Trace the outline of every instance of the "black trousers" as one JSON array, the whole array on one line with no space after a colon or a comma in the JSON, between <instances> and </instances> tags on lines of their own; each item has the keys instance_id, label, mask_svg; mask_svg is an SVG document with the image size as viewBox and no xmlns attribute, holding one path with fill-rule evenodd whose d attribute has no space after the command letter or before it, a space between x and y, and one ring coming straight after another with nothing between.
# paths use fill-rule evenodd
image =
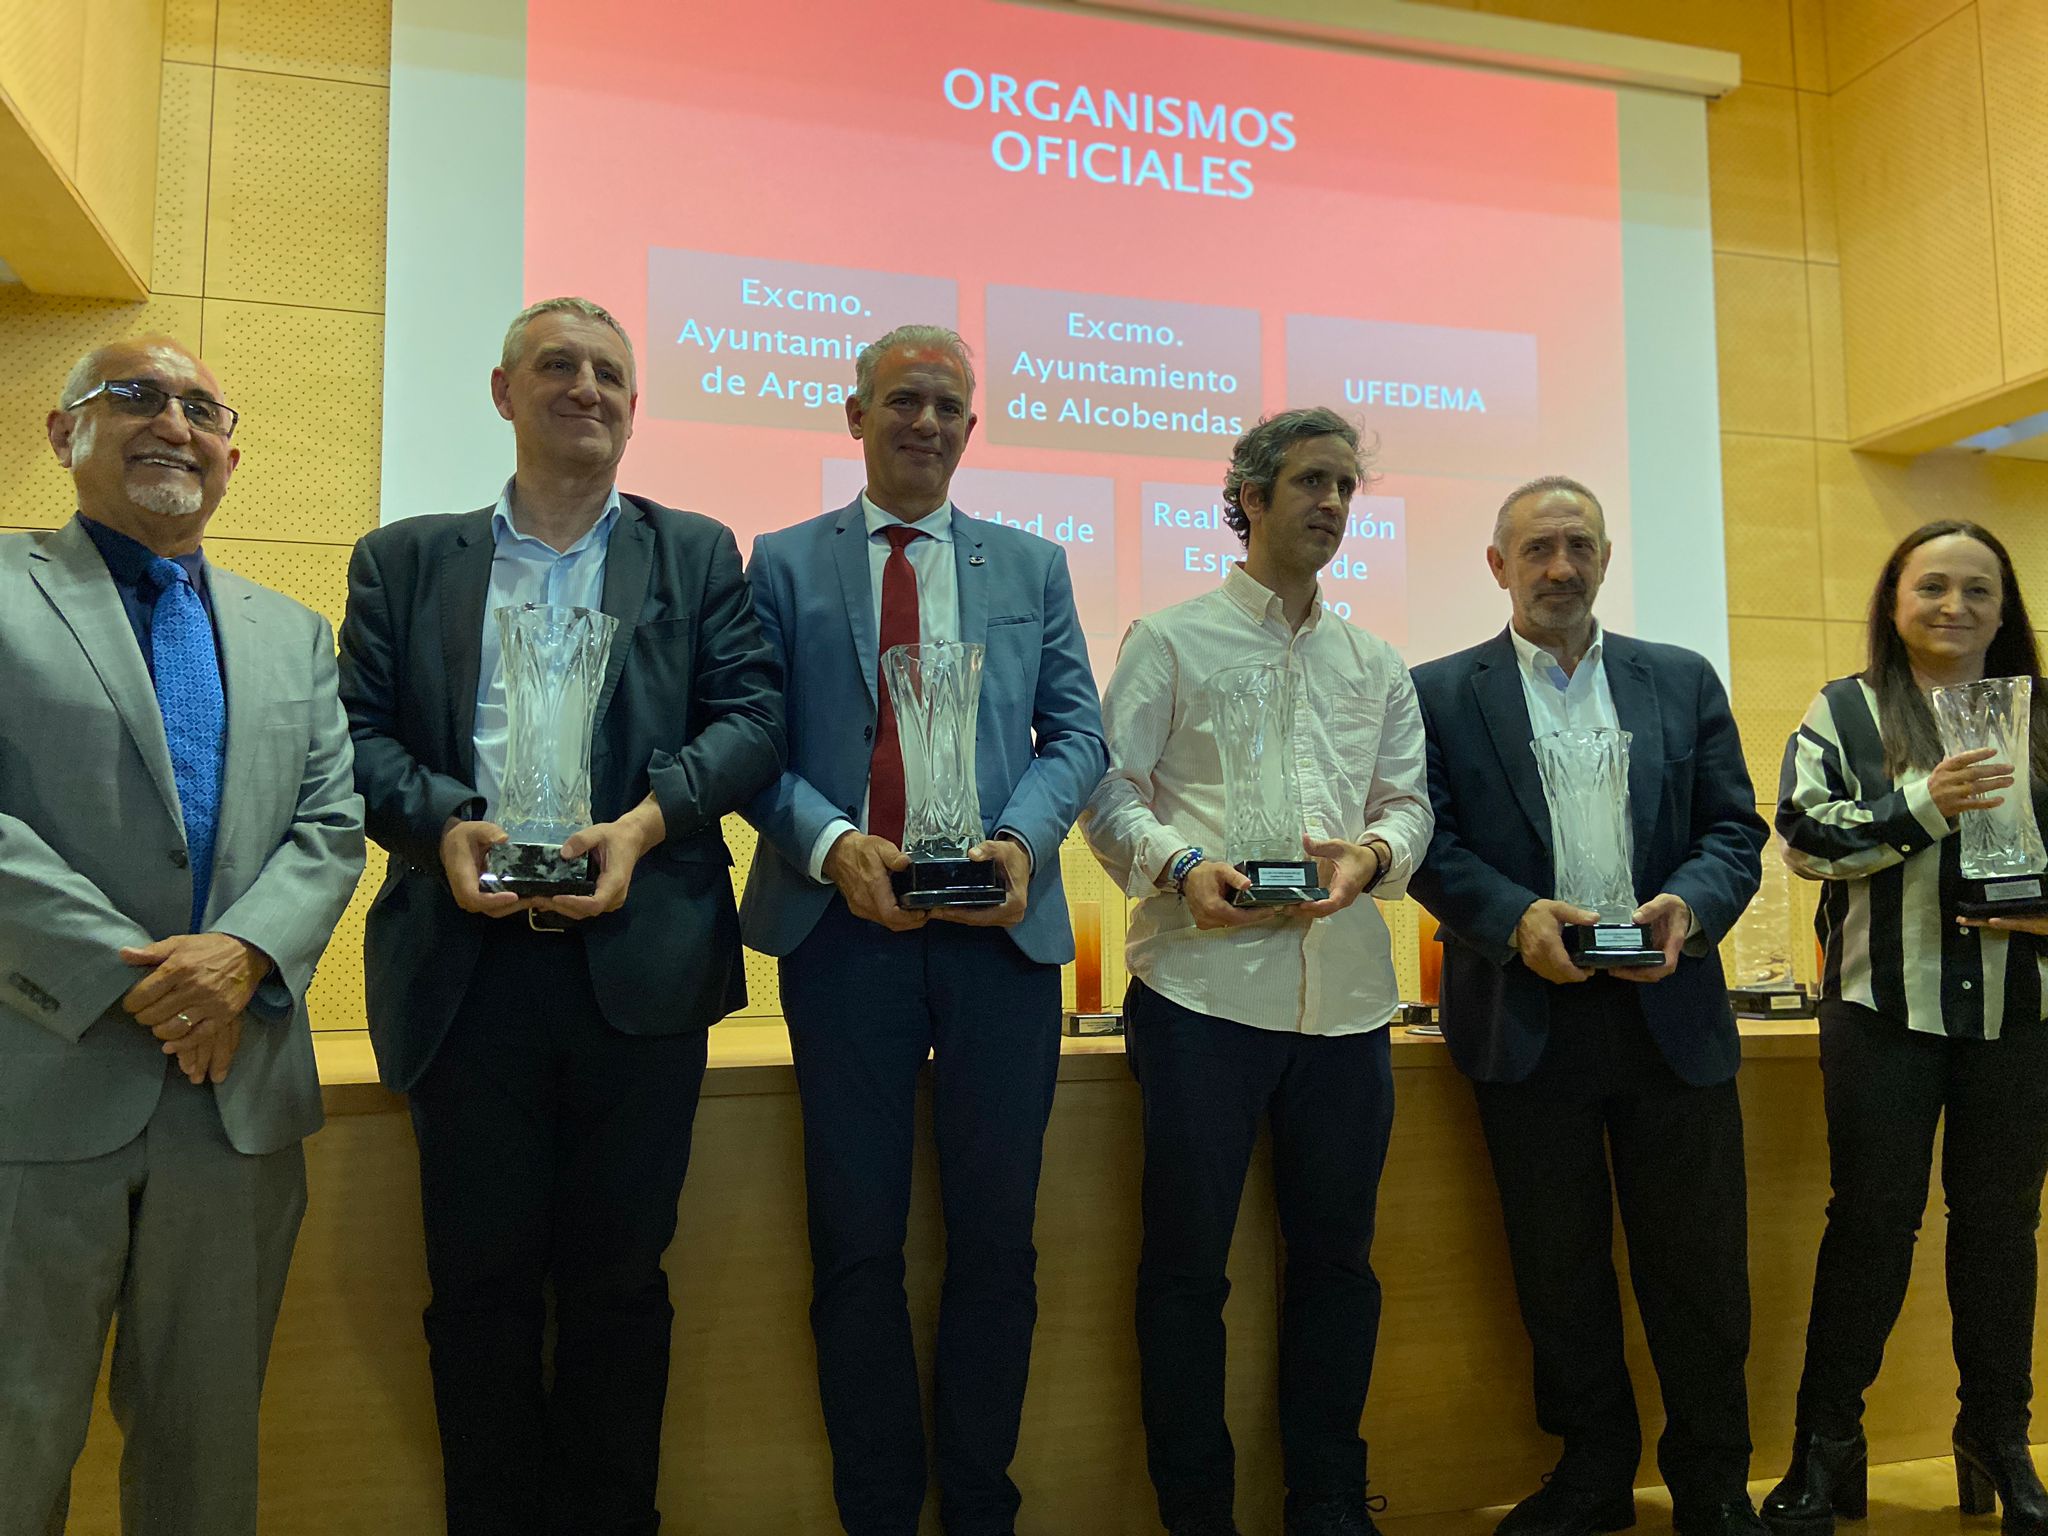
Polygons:
<instances>
[{"instance_id":1,"label":"black trousers","mask_svg":"<svg viewBox=\"0 0 2048 1536\"><path fill-rule=\"evenodd\" d=\"M1988 1041L1923 1034L1856 1004L1830 1000L1822 1005L1819 1032L1833 1191L1818 1260L1798 1406L1798 1424L1821 1434L1845 1437L1860 1428L1864 1393L1878 1375L1883 1349L1906 1296L1914 1241L1926 1205L1937 1122L1943 1122L1942 1180L1947 1208L1947 1286L1959 1379L1960 1425L1985 1438L2024 1440L2028 1431L2040 1204L2048 1163L2048 1027L2028 1024Z\"/></svg>"},{"instance_id":2,"label":"black trousers","mask_svg":"<svg viewBox=\"0 0 2048 1536\"><path fill-rule=\"evenodd\" d=\"M1060 971L1024 957L1006 930L937 922L900 935L855 917L835 898L809 937L780 964L781 996L791 1038L802 1111L820 1392L841 1522L850 1536L916 1536L927 1483L925 1431L904 1281L918 1082L928 1056L933 1060L932 1108L946 1236L946 1263L936 1341L933 1419L941 1514L949 1536L1008 1536L1021 1501L1008 1470L1016 1448L1037 1309L1033 1228L1042 1151L1059 1061Z\"/></svg>"},{"instance_id":3,"label":"black trousers","mask_svg":"<svg viewBox=\"0 0 2048 1536\"><path fill-rule=\"evenodd\" d=\"M421 1164L422 1208L432 1300L424 1315L442 1444L449 1536L647 1536L660 1526L655 1499L673 1312L661 1260L674 1232L706 1057L705 1031L649 1038L627 1037L606 1025L593 994L581 937L536 933L514 916L494 924L461 1010L410 1102ZM555 1342L551 1388L544 1383L543 1339L548 1281L554 1292Z\"/></svg>"},{"instance_id":4,"label":"black trousers","mask_svg":"<svg viewBox=\"0 0 2048 1536\"><path fill-rule=\"evenodd\" d=\"M1744 1495L1750 1449L1744 1369L1750 1334L1744 1154L1740 1105L1734 1080L1707 1087L1688 1086L1665 1063L1643 1021L1634 983L1602 977L1553 991L1549 1041L1534 1073L1520 1083L1474 1083L1499 1190L1520 1308L1534 1351L1537 1422L1565 1442L1554 1478L1569 1485L1604 1492L1629 1489L1641 1454L1640 1423L1624 1355L1620 1299L1612 1259L1612 1212L1618 1195L1634 1290L1667 1411L1657 1462L1679 1510Z\"/></svg>"},{"instance_id":5,"label":"black trousers","mask_svg":"<svg viewBox=\"0 0 2048 1536\"><path fill-rule=\"evenodd\" d=\"M1234 1449L1224 1418L1226 1265L1250 1160L1263 1119L1271 1119L1277 1208L1287 1254L1280 1325L1279 1415L1285 1477L1292 1498L1365 1494L1367 1463L1359 1428L1371 1374L1381 1308L1381 1288L1370 1266L1377 1191L1392 1128L1393 1092L1386 1030L1331 1038L1269 1032L1192 1012L1133 980L1125 1000L1130 1064L1140 1086L1144 1124L1143 1233L1136 1313L1149 1467L1166 1525L1202 1510L1229 1510L1234 1490Z\"/></svg>"}]
</instances>

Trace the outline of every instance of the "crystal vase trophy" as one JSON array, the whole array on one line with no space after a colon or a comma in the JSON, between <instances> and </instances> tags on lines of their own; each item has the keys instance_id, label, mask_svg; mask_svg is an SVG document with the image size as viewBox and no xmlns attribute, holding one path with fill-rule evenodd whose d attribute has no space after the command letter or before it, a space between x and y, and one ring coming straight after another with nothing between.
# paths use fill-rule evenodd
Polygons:
<instances>
[{"instance_id":1,"label":"crystal vase trophy","mask_svg":"<svg viewBox=\"0 0 2048 1536\"><path fill-rule=\"evenodd\" d=\"M1250 880L1250 887L1233 893L1232 904L1241 907L1321 900L1327 896L1315 859L1303 857L1304 815L1291 747L1294 693L1289 674L1278 666L1263 664L1218 672L1205 685L1221 760L1225 805L1225 857Z\"/></svg>"},{"instance_id":2,"label":"crystal vase trophy","mask_svg":"<svg viewBox=\"0 0 2048 1536\"><path fill-rule=\"evenodd\" d=\"M1586 969L1662 965L1663 952L1652 945L1647 930L1634 922L1633 853L1628 784L1629 733L1611 728L1569 728L1537 737L1533 742L1551 820L1556 899L1597 913L1595 923L1564 925L1565 948L1575 964Z\"/></svg>"},{"instance_id":3,"label":"crystal vase trophy","mask_svg":"<svg viewBox=\"0 0 2048 1536\"><path fill-rule=\"evenodd\" d=\"M1760 884L1756 894L1730 934L1728 986L1730 1005L1739 1018L1815 1018L1818 1002L1796 980L1791 937L1792 908L1789 870L1783 859L1784 843L1774 832L1762 855Z\"/></svg>"},{"instance_id":4,"label":"crystal vase trophy","mask_svg":"<svg viewBox=\"0 0 2048 1536\"><path fill-rule=\"evenodd\" d=\"M618 620L591 608L530 604L496 609L509 736L497 818L509 840L489 848L479 887L487 893L504 891L523 896L590 895L596 883L592 857L563 860L560 844L591 824L591 734Z\"/></svg>"},{"instance_id":5,"label":"crystal vase trophy","mask_svg":"<svg viewBox=\"0 0 2048 1536\"><path fill-rule=\"evenodd\" d=\"M895 713L902 758L905 795L903 851L911 857L910 868L891 874L898 904L907 909L999 905L1007 898L1003 878L995 861L974 861L967 856L984 838L976 781L976 730L984 646L944 641L913 646L893 646L881 655L881 669Z\"/></svg>"},{"instance_id":6,"label":"crystal vase trophy","mask_svg":"<svg viewBox=\"0 0 2048 1536\"><path fill-rule=\"evenodd\" d=\"M1962 893L1955 906L1960 915L1975 917L2036 915L2048 910L2048 895L2044 895L2044 875L2048 875L2048 855L2034 814L2030 782L2031 677L2004 677L1933 689L1932 704L1944 751L1948 755L1984 748L1994 749L1991 761L2010 765L2015 783L2001 794L2002 803L1992 809L1964 811L1960 818Z\"/></svg>"}]
</instances>

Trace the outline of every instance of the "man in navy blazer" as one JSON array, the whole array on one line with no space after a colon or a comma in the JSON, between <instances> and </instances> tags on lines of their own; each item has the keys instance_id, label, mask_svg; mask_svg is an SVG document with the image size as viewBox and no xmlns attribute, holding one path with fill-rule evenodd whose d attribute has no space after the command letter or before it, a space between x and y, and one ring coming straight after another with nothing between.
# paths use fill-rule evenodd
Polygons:
<instances>
[{"instance_id":1,"label":"man in navy blazer","mask_svg":"<svg viewBox=\"0 0 2048 1536\"><path fill-rule=\"evenodd\" d=\"M408 1095L418 1145L430 1304L424 1316L441 1438L448 1536L648 1536L661 1524L656 1499L673 1314L662 1258L674 1235L711 1026L747 998L722 820L781 771L783 735L778 676L752 610L735 540L723 524L616 488L638 398L631 342L613 315L586 299L552 298L531 306L512 321L490 387L513 431L516 469L493 507L405 519L365 535L352 556L339 668L369 832L391 857L366 925L365 970L370 1032L384 1083ZM510 725L498 611L531 603L596 609L616 621L590 732L590 825L562 846L596 861L594 893L523 898L478 887L489 847L502 841ZM555 1340L551 1374L543 1372L550 1289Z\"/></svg>"},{"instance_id":2,"label":"man in navy blazer","mask_svg":"<svg viewBox=\"0 0 2048 1536\"><path fill-rule=\"evenodd\" d=\"M1487 561L1514 606L1509 629L1475 648L1415 668L1436 826L1430 852L1409 888L1443 925L1442 1026L1455 1062L1472 1079L1499 1189L1521 1310L1534 1347L1537 1420L1565 1443L1555 1472L1500 1523L1497 1536L1582 1536L1631 1526L1641 1431L1625 1358L1609 1217L1618 1187L1634 1285L1667 1410L1659 1458L1682 1536L1761 1531L1745 1490L1750 1447L1743 1371L1750 1335L1741 1113L1734 1080L1741 1052L1716 948L1757 888L1766 837L1723 688L1702 656L1601 631L1591 609L1612 553L1598 499L1578 482L1548 476L1517 489L1502 506ZM1595 916L1556 900L1551 823L1531 739L1553 730L1603 726L1627 732L1636 916L1664 956L1657 965L1593 973L1571 963L1562 929Z\"/></svg>"},{"instance_id":3,"label":"man in navy blazer","mask_svg":"<svg viewBox=\"0 0 2048 1536\"><path fill-rule=\"evenodd\" d=\"M820 1388L840 1517L849 1536L915 1536L926 1487L925 1432L903 1280L918 1080L928 1055L949 1253L936 1350L934 1417L942 1515L949 1536L1010 1536L1021 1499L1007 1471L1015 1449L1035 1318L1034 1200L1059 1055L1060 967L1074 952L1060 875L1060 846L1107 764L1099 708L1062 550L1030 533L965 517L949 501L950 480L974 426L972 366L960 337L936 326L902 326L862 349L846 420L863 449L868 484L852 504L758 539L749 570L762 627L785 672L789 766L743 813L762 833L740 909L745 943L776 957L802 1103ZM890 644L954 640L986 647L976 729L976 786L986 836L974 856L998 865L1008 893L1000 906L920 912L898 906L888 875L904 867L902 758L877 661Z\"/></svg>"}]
</instances>

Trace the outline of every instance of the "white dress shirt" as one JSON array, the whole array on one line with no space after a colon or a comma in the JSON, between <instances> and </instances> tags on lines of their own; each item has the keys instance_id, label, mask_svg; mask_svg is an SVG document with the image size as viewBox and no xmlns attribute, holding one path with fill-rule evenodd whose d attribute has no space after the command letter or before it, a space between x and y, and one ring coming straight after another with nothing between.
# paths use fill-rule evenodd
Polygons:
<instances>
[{"instance_id":1,"label":"white dress shirt","mask_svg":"<svg viewBox=\"0 0 2048 1536\"><path fill-rule=\"evenodd\" d=\"M1245 927L1198 930L1182 897L1159 883L1174 854L1193 845L1223 858L1224 795L1219 751L1203 684L1219 670L1270 662L1290 672L1297 702L1290 741L1309 835L1358 842L1369 832L1385 839L1393 859L1371 895L1384 900L1402 895L1433 834L1420 713L1406 667L1392 646L1336 617L1317 602L1298 631L1289 628L1280 598L1234 564L1219 587L1132 624L1103 702L1111 765L1081 821L1091 847L1109 872L1136 901L1126 944L1129 970L1161 995L1196 1012L1266 1030L1333 1035L1369 1032L1384 1025L1399 1002L1387 930L1376 900L1363 898L1331 917L1279 916Z\"/></svg>"},{"instance_id":2,"label":"white dress shirt","mask_svg":"<svg viewBox=\"0 0 2048 1536\"><path fill-rule=\"evenodd\" d=\"M492 517L494 549L483 619L473 738L477 789L485 802L485 819L498 820L509 732L501 665L501 638L495 614L499 608L533 603L598 609L601 605L609 537L622 511L620 497L614 487L596 524L567 551L558 551L544 541L519 532L510 513L513 482L508 480Z\"/></svg>"},{"instance_id":3,"label":"white dress shirt","mask_svg":"<svg viewBox=\"0 0 2048 1536\"><path fill-rule=\"evenodd\" d=\"M957 572L953 542L952 507L950 500L935 511L906 525L928 536L913 540L905 547L917 584L921 643L960 640ZM860 502L866 525L871 587L871 610L878 642L885 565L892 550L884 530L903 521L875 505L863 490ZM821 832L810 853L808 872L812 880L824 883L823 865L832 846L845 832L865 829L869 818L868 794L864 788L860 828L844 818L836 819Z\"/></svg>"},{"instance_id":4,"label":"white dress shirt","mask_svg":"<svg viewBox=\"0 0 2048 1536\"><path fill-rule=\"evenodd\" d=\"M1604 667L1604 633L1595 620L1590 645L1573 672L1567 676L1557 655L1534 644L1510 626L1510 635L1519 659L1522 683L1529 710L1532 738L1569 728L1620 728Z\"/></svg>"}]
</instances>

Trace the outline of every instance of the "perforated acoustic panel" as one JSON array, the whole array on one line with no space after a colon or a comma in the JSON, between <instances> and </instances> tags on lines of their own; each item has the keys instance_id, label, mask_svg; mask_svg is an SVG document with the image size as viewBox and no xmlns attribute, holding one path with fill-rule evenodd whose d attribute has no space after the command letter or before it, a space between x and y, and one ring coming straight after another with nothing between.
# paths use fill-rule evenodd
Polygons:
<instances>
[{"instance_id":1,"label":"perforated acoustic panel","mask_svg":"<svg viewBox=\"0 0 2048 1536\"><path fill-rule=\"evenodd\" d=\"M1802 200L1799 120L1794 91L1756 84L1746 84L1723 99L1707 104L1712 240L1717 251L1803 260L1807 244Z\"/></svg>"},{"instance_id":2,"label":"perforated acoustic panel","mask_svg":"<svg viewBox=\"0 0 2048 1536\"><path fill-rule=\"evenodd\" d=\"M2000 310L2006 377L2014 378L2048 369L2048 109L2048 5L2038 0L1978 0L1996 228Z\"/></svg>"},{"instance_id":3,"label":"perforated acoustic panel","mask_svg":"<svg viewBox=\"0 0 2048 1536\"><path fill-rule=\"evenodd\" d=\"M205 207L210 147L214 70L201 64L168 62L163 66L159 113L155 230L150 282L154 292L196 296L203 292L206 230Z\"/></svg>"},{"instance_id":4,"label":"perforated acoustic panel","mask_svg":"<svg viewBox=\"0 0 2048 1536\"><path fill-rule=\"evenodd\" d=\"M367 1028L363 960L364 923L368 906L383 881L387 860L382 850L370 844L364 874L322 958L307 999L313 1027L320 1030L359 1030Z\"/></svg>"},{"instance_id":5,"label":"perforated acoustic panel","mask_svg":"<svg viewBox=\"0 0 2048 1536\"><path fill-rule=\"evenodd\" d=\"M349 544L377 523L381 418L382 321L380 316L208 299L205 308L205 346L230 400L245 414L236 434L244 458L216 521L215 532L225 537Z\"/></svg>"},{"instance_id":6,"label":"perforated acoustic panel","mask_svg":"<svg viewBox=\"0 0 2048 1536\"><path fill-rule=\"evenodd\" d=\"M1766 438L1724 432L1722 439L1725 556L1729 614L1758 617L1821 618L1821 590L1809 574L1819 569L1820 541L1813 442L1799 438Z\"/></svg>"},{"instance_id":7,"label":"perforated acoustic panel","mask_svg":"<svg viewBox=\"0 0 2048 1536\"><path fill-rule=\"evenodd\" d=\"M209 297L369 311L381 311L383 294L388 88L220 68L217 72L208 225L206 290Z\"/></svg>"},{"instance_id":8,"label":"perforated acoustic panel","mask_svg":"<svg viewBox=\"0 0 2048 1536\"><path fill-rule=\"evenodd\" d=\"M1813 434L1816 438L1838 442L1846 439L1848 426L1845 367L1843 347L1840 267L1814 261L1806 266L1814 398Z\"/></svg>"},{"instance_id":9,"label":"perforated acoustic panel","mask_svg":"<svg viewBox=\"0 0 2048 1536\"><path fill-rule=\"evenodd\" d=\"M217 61L221 66L328 78L341 81L382 84L388 80L391 15L389 0L220 0Z\"/></svg>"},{"instance_id":10,"label":"perforated acoustic panel","mask_svg":"<svg viewBox=\"0 0 2048 1536\"><path fill-rule=\"evenodd\" d=\"M1801 179L1801 193L1805 238L1805 254L1808 260L1831 262L1839 260L1832 130L1829 97L1803 90L1796 95Z\"/></svg>"},{"instance_id":11,"label":"perforated acoustic panel","mask_svg":"<svg viewBox=\"0 0 2048 1536\"><path fill-rule=\"evenodd\" d=\"M1967 8L1839 90L1832 102L1850 435L1853 441L1995 388L2003 381L1984 111L1976 12Z\"/></svg>"},{"instance_id":12,"label":"perforated acoustic panel","mask_svg":"<svg viewBox=\"0 0 2048 1536\"><path fill-rule=\"evenodd\" d=\"M1969 4L1972 0L1825 0L1826 37L1831 89L1838 90L1882 61L1889 58Z\"/></svg>"},{"instance_id":13,"label":"perforated acoustic panel","mask_svg":"<svg viewBox=\"0 0 2048 1536\"><path fill-rule=\"evenodd\" d=\"M1774 797L1785 743L1827 677L1824 625L1816 621L1736 618L1730 620L1730 647L1733 682L1731 702L1757 800Z\"/></svg>"},{"instance_id":14,"label":"perforated acoustic panel","mask_svg":"<svg viewBox=\"0 0 2048 1536\"><path fill-rule=\"evenodd\" d=\"M1804 263L1741 255L1717 254L1714 262L1721 425L1724 431L1803 437L1812 436L1813 400L1809 325Z\"/></svg>"},{"instance_id":15,"label":"perforated acoustic panel","mask_svg":"<svg viewBox=\"0 0 2048 1536\"><path fill-rule=\"evenodd\" d=\"M214 60L217 0L166 0L164 54L166 60L211 66Z\"/></svg>"}]
</instances>

